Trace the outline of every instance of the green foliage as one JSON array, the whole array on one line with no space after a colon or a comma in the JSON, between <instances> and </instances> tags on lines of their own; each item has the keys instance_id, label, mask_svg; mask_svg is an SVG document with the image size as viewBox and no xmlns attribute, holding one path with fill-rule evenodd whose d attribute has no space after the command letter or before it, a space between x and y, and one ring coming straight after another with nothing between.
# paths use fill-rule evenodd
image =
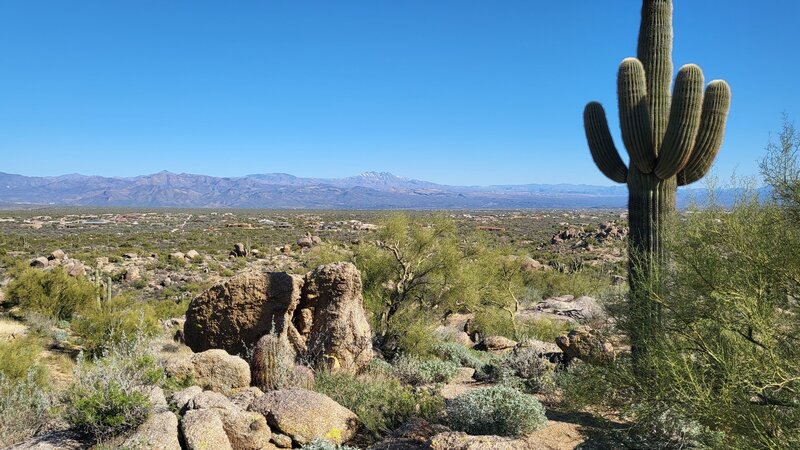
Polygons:
<instances>
[{"instance_id":1,"label":"green foliage","mask_svg":"<svg viewBox=\"0 0 800 450\"><path fill-rule=\"evenodd\" d=\"M495 386L471 391L458 396L446 407L447 423L452 429L462 431L475 435L490 435L511 436L522 435L543 428L547 421L544 408L534 396L523 394L512 388L501 386Z\"/></svg>"},{"instance_id":2,"label":"green foliage","mask_svg":"<svg viewBox=\"0 0 800 450\"><path fill-rule=\"evenodd\" d=\"M318 439L302 446L300 450L360 450L355 447L344 445L340 445L332 443L328 441Z\"/></svg>"},{"instance_id":3,"label":"green foliage","mask_svg":"<svg viewBox=\"0 0 800 450\"><path fill-rule=\"evenodd\" d=\"M457 342L441 342L435 344L432 349L434 354L445 361L448 361L461 367L469 367L478 370L482 368L486 363L482 357L481 352L472 350Z\"/></svg>"},{"instance_id":4,"label":"green foliage","mask_svg":"<svg viewBox=\"0 0 800 450\"><path fill-rule=\"evenodd\" d=\"M30 437L48 426L54 418L53 410L57 402L49 390L43 384L37 369L31 369L26 376L16 379L6 376L4 372L0 372L0 425L0 447L5 448ZM5 355L0 355L0 364L5 365Z\"/></svg>"},{"instance_id":5,"label":"green foliage","mask_svg":"<svg viewBox=\"0 0 800 450\"><path fill-rule=\"evenodd\" d=\"M124 295L113 297L110 301L93 302L91 307L87 308L73 321L72 330L79 338L84 350L93 355L99 355L128 337L140 334L151 336L157 332L158 328L156 317L151 307L147 304L135 301Z\"/></svg>"},{"instance_id":6,"label":"green foliage","mask_svg":"<svg viewBox=\"0 0 800 450\"><path fill-rule=\"evenodd\" d=\"M134 429L146 420L153 409L147 394L152 387L163 381L163 370L157 365L148 341L140 334L128 339L123 338L108 346L102 355L90 362L81 355L74 370L74 382L66 393L64 401L66 406L65 417L70 424L83 430L98 438L103 439Z\"/></svg>"},{"instance_id":7,"label":"green foliage","mask_svg":"<svg viewBox=\"0 0 800 450\"><path fill-rule=\"evenodd\" d=\"M783 125L776 142L771 139L767 147L767 152L760 165L762 175L766 184L770 186L773 198L792 220L800 219L800 162L798 158L800 154L800 133L789 119L788 116L784 116Z\"/></svg>"},{"instance_id":8,"label":"green foliage","mask_svg":"<svg viewBox=\"0 0 800 450\"><path fill-rule=\"evenodd\" d=\"M443 314L445 308L454 306L458 302L468 301L477 294L471 290L463 269L464 255L459 245L456 229L452 220L441 218L434 219L429 225L414 223L405 215L395 214L384 221L376 244L359 245L353 258L363 277L365 306L371 314L372 324L383 351L393 354L402 350L398 342L407 332L408 320L396 320L398 315L417 317L423 314Z\"/></svg>"},{"instance_id":9,"label":"green foliage","mask_svg":"<svg viewBox=\"0 0 800 450\"><path fill-rule=\"evenodd\" d=\"M418 386L422 385L440 383L447 383L453 379L459 370L459 365L449 361L445 361L435 358L430 358L422 359L415 357L402 355L393 362L393 374L402 381L409 384Z\"/></svg>"},{"instance_id":10,"label":"green foliage","mask_svg":"<svg viewBox=\"0 0 800 450\"><path fill-rule=\"evenodd\" d=\"M10 283L6 289L7 298L6 303L10 305L18 305L24 310L37 313L56 320L69 320L78 312L95 300L96 288L91 282L81 277L70 277L61 267L45 271L18 266L12 275L16 278Z\"/></svg>"},{"instance_id":11,"label":"green foliage","mask_svg":"<svg viewBox=\"0 0 800 450\"><path fill-rule=\"evenodd\" d=\"M498 368L497 372L501 383L505 382L514 385L518 379L521 386L527 391L538 393L551 393L555 386L553 378L555 366L543 357L544 349L534 344L530 345L517 347L511 352L501 356L494 364Z\"/></svg>"},{"instance_id":12,"label":"green foliage","mask_svg":"<svg viewBox=\"0 0 800 450\"><path fill-rule=\"evenodd\" d=\"M584 398L621 411L636 422L634 430L644 434L650 442L697 442L707 446L727 448L795 448L800 446L800 385L799 308L796 300L800 295L800 229L787 224L783 211L772 206L761 206L753 194L743 196L731 212L712 206L703 211L693 211L667 243L675 261L668 272L659 274L668 294L650 296L661 310L659 323L628 308L621 308L617 321L627 332L647 335L646 350L633 362L627 357L608 367L585 369L586 374L571 389L585 392L567 392L571 398ZM719 433L704 433L704 429L714 429Z\"/></svg>"},{"instance_id":13,"label":"green foliage","mask_svg":"<svg viewBox=\"0 0 800 450\"><path fill-rule=\"evenodd\" d=\"M357 414L361 423L366 430L376 438L398 427L413 417L419 417L434 422L444 407L443 398L426 390L417 390L403 384L379 370L372 370L358 377L346 374L319 373L316 380L315 389L327 395Z\"/></svg>"},{"instance_id":14,"label":"green foliage","mask_svg":"<svg viewBox=\"0 0 800 450\"><path fill-rule=\"evenodd\" d=\"M39 356L43 350L41 340L33 336L26 336L5 342L0 342L0 372L8 381L13 382L21 381L29 378L41 386L45 386L47 375L45 368L39 364Z\"/></svg>"}]
</instances>

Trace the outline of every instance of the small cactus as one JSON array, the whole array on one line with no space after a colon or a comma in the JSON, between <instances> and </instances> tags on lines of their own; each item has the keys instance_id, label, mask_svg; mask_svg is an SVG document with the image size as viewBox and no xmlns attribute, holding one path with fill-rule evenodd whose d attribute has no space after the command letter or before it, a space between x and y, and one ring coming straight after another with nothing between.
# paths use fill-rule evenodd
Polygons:
<instances>
[{"instance_id":1,"label":"small cactus","mask_svg":"<svg viewBox=\"0 0 800 450\"><path fill-rule=\"evenodd\" d=\"M584 110L585 131L593 159L602 173L615 182L627 183L629 192L628 206L630 227L629 254L630 263L629 276L633 299L644 300L641 286L666 262L662 239L668 222L676 207L676 188L699 180L708 172L721 146L731 97L730 89L724 80L712 80L703 93L704 77L700 68L692 64L684 66L678 72L673 91L669 89L673 73L672 52L672 0L643 0L637 58L627 58L620 65L618 76L619 115L623 141L630 157L630 164L626 166L615 147L602 105L596 102L589 103Z\"/></svg>"},{"instance_id":2,"label":"small cactus","mask_svg":"<svg viewBox=\"0 0 800 450\"><path fill-rule=\"evenodd\" d=\"M292 345L285 336L269 334L259 339L254 349L251 361L251 370L252 384L264 391L297 387L307 389L313 388L314 382L314 373L310 368L296 364L296 353Z\"/></svg>"}]
</instances>

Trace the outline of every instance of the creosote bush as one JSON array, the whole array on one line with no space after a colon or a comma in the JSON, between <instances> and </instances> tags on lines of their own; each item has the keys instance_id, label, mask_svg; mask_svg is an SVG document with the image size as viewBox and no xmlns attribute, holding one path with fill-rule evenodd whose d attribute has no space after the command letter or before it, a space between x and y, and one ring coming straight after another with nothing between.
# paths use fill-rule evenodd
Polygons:
<instances>
[{"instance_id":1,"label":"creosote bush","mask_svg":"<svg viewBox=\"0 0 800 450\"><path fill-rule=\"evenodd\" d=\"M95 300L96 288L91 282L82 277L72 277L59 267L44 271L18 265L13 272L14 279L6 288L6 304L10 306L17 305L25 311L37 313L55 320L70 320L74 315Z\"/></svg>"},{"instance_id":2,"label":"creosote bush","mask_svg":"<svg viewBox=\"0 0 800 450\"><path fill-rule=\"evenodd\" d=\"M450 361L445 361L435 358L428 358L422 359L404 355L397 358L393 363L393 373L397 378L406 383L413 385L420 385L440 383L447 383L453 379L459 370L459 365Z\"/></svg>"},{"instance_id":3,"label":"creosote bush","mask_svg":"<svg viewBox=\"0 0 800 450\"><path fill-rule=\"evenodd\" d=\"M504 386L495 386L471 391L458 396L446 408L446 417L447 423L452 429L462 431L475 435L489 435L512 436L521 435L535 431L544 427L547 421L544 408L535 397Z\"/></svg>"},{"instance_id":4,"label":"creosote bush","mask_svg":"<svg viewBox=\"0 0 800 450\"><path fill-rule=\"evenodd\" d=\"M136 428L146 420L153 408L147 395L151 389L163 381L164 375L163 370L157 365L148 341L143 335L138 334L126 339L124 335L117 341L107 346L101 355L92 360L80 355L74 370L74 382L67 391L64 398L66 419L71 425L83 430L101 440Z\"/></svg>"},{"instance_id":5,"label":"creosote bush","mask_svg":"<svg viewBox=\"0 0 800 450\"><path fill-rule=\"evenodd\" d=\"M403 384L395 378L385 373L386 367L377 367L360 376L355 376L342 373L335 374L324 372L317 374L315 390L325 394L357 414L362 425L373 437L377 437L397 428L414 416L430 421L436 421L445 404L441 397L425 390L418 390Z\"/></svg>"}]
</instances>

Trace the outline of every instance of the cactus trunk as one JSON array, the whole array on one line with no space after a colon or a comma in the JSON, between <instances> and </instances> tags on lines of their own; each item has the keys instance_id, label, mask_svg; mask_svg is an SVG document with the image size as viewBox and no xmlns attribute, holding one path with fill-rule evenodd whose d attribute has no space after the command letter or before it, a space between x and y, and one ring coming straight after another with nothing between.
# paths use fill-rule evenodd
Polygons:
<instances>
[{"instance_id":1,"label":"cactus trunk","mask_svg":"<svg viewBox=\"0 0 800 450\"><path fill-rule=\"evenodd\" d=\"M700 67L690 64L682 67L678 73L672 93L669 88L672 75L672 0L643 0L637 58L626 58L620 66L617 86L622 137L630 159L628 166L622 161L612 139L603 108L598 102L589 103L584 112L585 131L592 156L599 169L614 182L627 183L629 191L629 270L631 313L638 323L638 329L630 330L633 348L643 348L647 333L658 318L656 297L664 298L659 274L668 260L663 241L676 209L676 188L701 179L709 170L720 148L730 103L730 89L724 81L714 80L703 93L704 78Z\"/></svg>"}]
</instances>

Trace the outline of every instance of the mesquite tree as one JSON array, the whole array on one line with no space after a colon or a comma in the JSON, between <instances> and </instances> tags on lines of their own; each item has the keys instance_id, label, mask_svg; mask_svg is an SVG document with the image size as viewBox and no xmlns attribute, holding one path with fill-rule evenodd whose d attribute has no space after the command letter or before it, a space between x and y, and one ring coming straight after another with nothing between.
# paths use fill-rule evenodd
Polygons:
<instances>
[{"instance_id":1,"label":"mesquite tree","mask_svg":"<svg viewBox=\"0 0 800 450\"><path fill-rule=\"evenodd\" d=\"M593 159L600 170L611 180L628 185L630 234L629 247L631 297L639 313L651 317L657 316L655 307L650 306L644 283L651 283L666 259L662 242L666 226L676 207L676 188L697 181L708 172L721 146L731 96L729 86L722 80L713 80L703 92L704 78L701 69L692 63L684 66L679 70L672 93L670 87L673 72L672 55L672 0L643 0L637 58L626 58L619 67L617 88L621 134L630 159L628 166L622 161L611 136L603 107L597 102L588 103L584 112L585 131Z\"/></svg>"}]
</instances>

